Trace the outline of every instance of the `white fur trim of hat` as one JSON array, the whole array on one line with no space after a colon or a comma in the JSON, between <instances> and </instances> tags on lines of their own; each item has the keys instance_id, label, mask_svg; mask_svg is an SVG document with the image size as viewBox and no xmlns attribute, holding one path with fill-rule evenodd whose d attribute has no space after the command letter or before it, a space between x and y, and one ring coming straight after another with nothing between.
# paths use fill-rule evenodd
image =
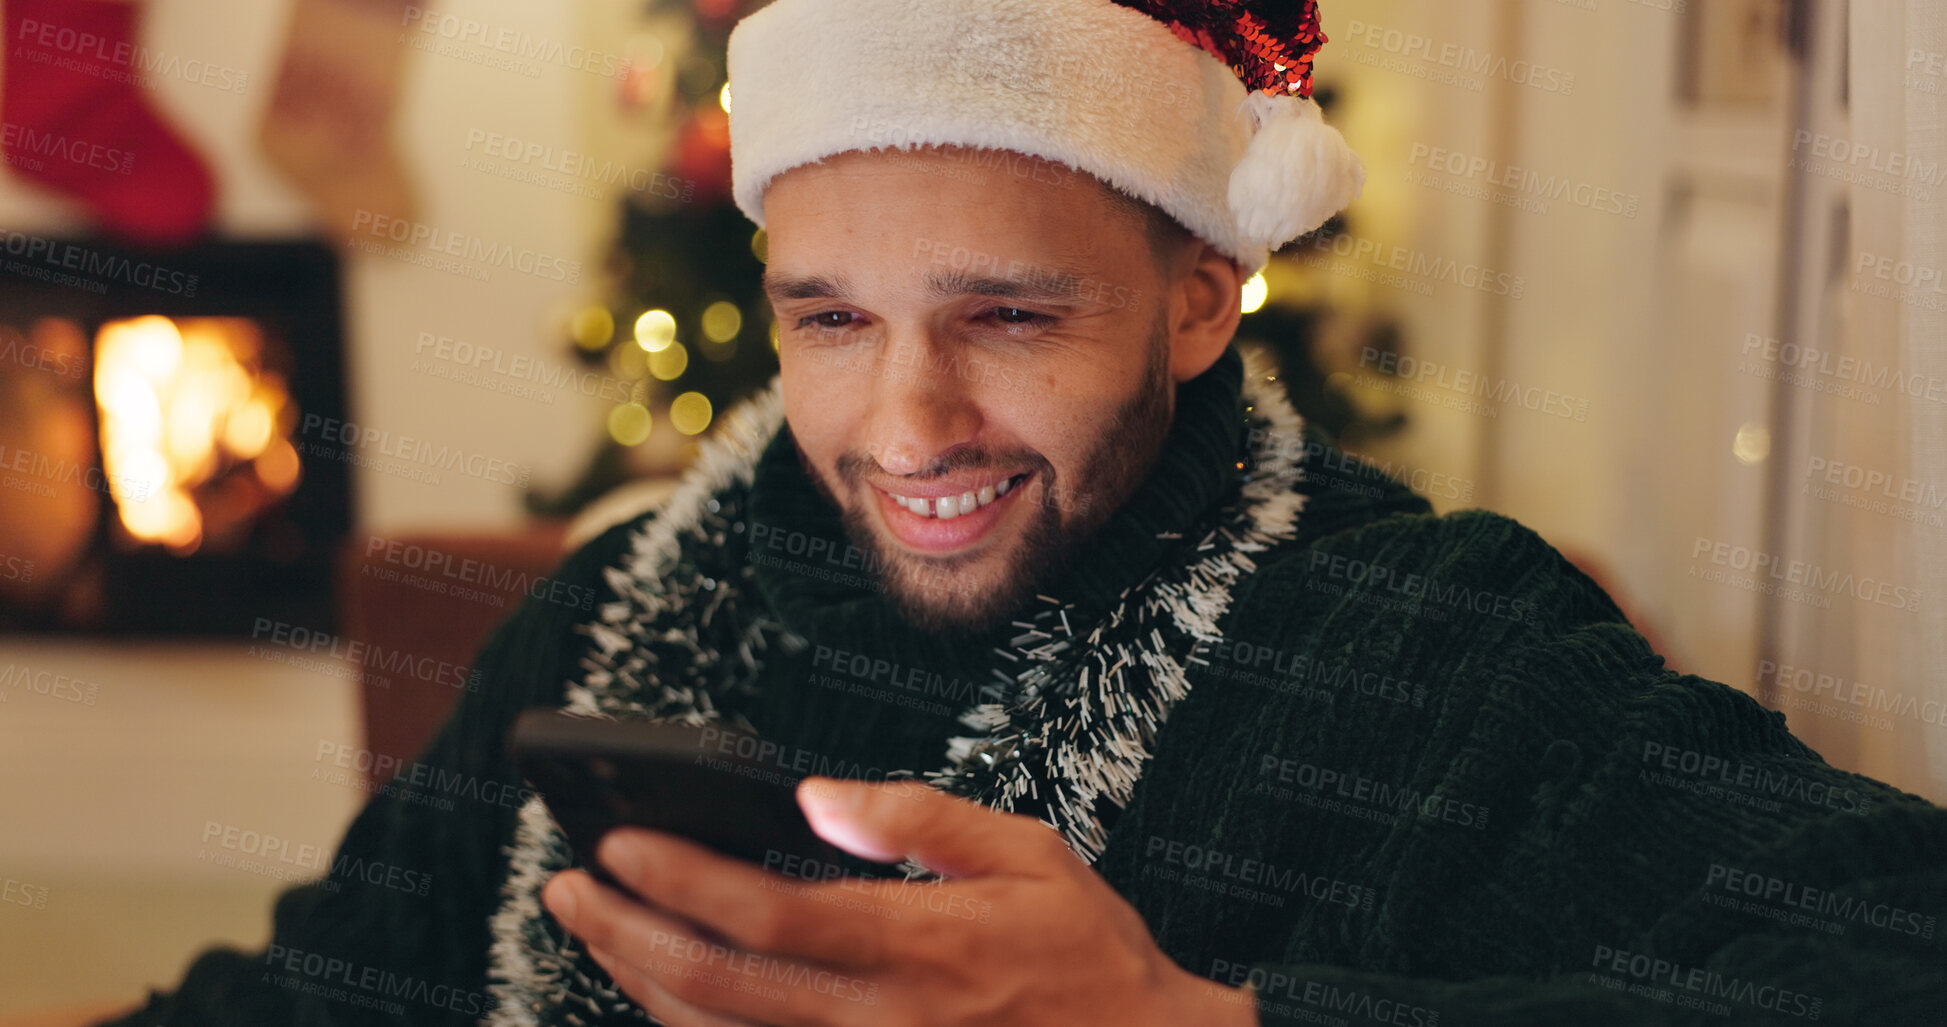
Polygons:
<instances>
[{"instance_id":1,"label":"white fur trim of hat","mask_svg":"<svg viewBox=\"0 0 1947 1027\"><path fill-rule=\"evenodd\" d=\"M1235 71L1161 22L1115 0L779 0L745 18L731 34L728 55L733 196L742 211L763 226L763 196L774 177L845 152L947 145L1009 151L1067 164L1159 209L1251 271L1263 268L1272 249L1316 228L1359 194L1365 178L1363 164L1310 98L1248 90Z\"/></svg>"}]
</instances>

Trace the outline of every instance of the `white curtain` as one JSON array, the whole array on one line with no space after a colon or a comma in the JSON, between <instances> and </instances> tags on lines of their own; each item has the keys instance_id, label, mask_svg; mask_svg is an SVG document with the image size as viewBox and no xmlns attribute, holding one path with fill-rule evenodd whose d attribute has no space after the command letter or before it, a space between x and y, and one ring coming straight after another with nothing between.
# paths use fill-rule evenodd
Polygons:
<instances>
[{"instance_id":1,"label":"white curtain","mask_svg":"<svg viewBox=\"0 0 1947 1027\"><path fill-rule=\"evenodd\" d=\"M1790 469L1794 553L1837 572L1921 590L1916 611L1853 595L1820 610L1789 604L1782 613L1778 663L1836 679L1826 693L1782 681L1775 693L1797 732L1834 762L1947 803L1947 527L1940 526L1947 489L1947 118L1947 6L1936 0L1853 0L1840 25L1840 3L1824 0L1822 28L1847 31L1848 146L1873 148L1873 154L1850 165L1859 175L1843 192L1850 228L1849 257L1843 267L1800 280L1827 283L1821 328L1811 335L1874 368L1890 368L1899 387L1875 388L1879 402L1815 393L1800 400L1793 417L1810 451ZM1834 486L1815 470L1820 459L1884 476L1878 487Z\"/></svg>"}]
</instances>

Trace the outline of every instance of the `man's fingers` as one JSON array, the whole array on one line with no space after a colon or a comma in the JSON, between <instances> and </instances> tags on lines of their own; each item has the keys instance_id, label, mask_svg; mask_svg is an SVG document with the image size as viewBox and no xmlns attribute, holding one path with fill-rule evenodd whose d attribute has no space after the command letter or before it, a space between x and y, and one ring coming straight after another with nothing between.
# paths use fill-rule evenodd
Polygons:
<instances>
[{"instance_id":1,"label":"man's fingers","mask_svg":"<svg viewBox=\"0 0 1947 1027\"><path fill-rule=\"evenodd\" d=\"M916 782L866 784L811 777L799 786L798 799L814 829L829 842L863 857L888 862L908 857L939 873L955 877L1013 874L1032 876L1046 873L1051 864L1065 866L1077 860L1053 829L1029 818L999 813Z\"/></svg>"},{"instance_id":2,"label":"man's fingers","mask_svg":"<svg viewBox=\"0 0 1947 1027\"><path fill-rule=\"evenodd\" d=\"M622 971L632 971L659 986L669 997L710 1014L787 1027L860 1021L859 1009L878 1005L878 987L851 975L814 967L781 957L751 953L705 938L695 927L600 884L580 871L565 871L547 885L548 907L592 949L603 949Z\"/></svg>"},{"instance_id":3,"label":"man's fingers","mask_svg":"<svg viewBox=\"0 0 1947 1027\"><path fill-rule=\"evenodd\" d=\"M755 952L805 957L829 966L866 970L880 965L885 957L884 933L897 911L872 912L873 900L865 896L845 894L850 901L833 901L836 886L807 884L764 871L758 867L668 835L627 828L610 831L598 848L598 859L646 901L719 933L738 947Z\"/></svg>"},{"instance_id":4,"label":"man's fingers","mask_svg":"<svg viewBox=\"0 0 1947 1027\"><path fill-rule=\"evenodd\" d=\"M590 947L590 954L623 992L634 999L668 1027L753 1027L753 1021L731 1018L700 1009L675 997L653 979L600 948Z\"/></svg>"}]
</instances>

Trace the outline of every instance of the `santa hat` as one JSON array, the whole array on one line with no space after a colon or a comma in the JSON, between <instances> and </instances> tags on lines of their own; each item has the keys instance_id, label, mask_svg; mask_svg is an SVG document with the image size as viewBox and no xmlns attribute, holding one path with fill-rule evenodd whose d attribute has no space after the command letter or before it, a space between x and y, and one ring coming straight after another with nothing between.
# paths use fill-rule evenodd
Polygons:
<instances>
[{"instance_id":1,"label":"santa hat","mask_svg":"<svg viewBox=\"0 0 1947 1027\"><path fill-rule=\"evenodd\" d=\"M848 151L946 145L1012 151L1066 164L1155 206L1250 270L1262 268L1270 250L1316 228L1360 193L1364 166L1310 98L1312 57L1323 42L1315 0L778 0L740 22L728 42L733 195L740 208L761 227L764 191L777 174Z\"/></svg>"}]
</instances>

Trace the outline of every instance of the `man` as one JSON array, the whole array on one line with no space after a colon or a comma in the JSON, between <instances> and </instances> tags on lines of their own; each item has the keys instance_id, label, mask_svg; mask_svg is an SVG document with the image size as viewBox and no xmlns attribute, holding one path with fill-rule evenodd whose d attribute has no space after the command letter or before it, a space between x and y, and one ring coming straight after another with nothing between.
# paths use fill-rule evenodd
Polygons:
<instances>
[{"instance_id":1,"label":"man","mask_svg":"<svg viewBox=\"0 0 1947 1027\"><path fill-rule=\"evenodd\" d=\"M1230 350L1241 284L1271 247L1315 226L1357 191L1361 172L1304 97L1318 37L1312 5L1174 4L1146 0L780 0L739 27L731 52L737 199L771 237L765 285L780 322L780 386L730 417L682 488L656 515L613 530L570 560L561 577L601 591L597 618L535 602L500 630L478 661L490 678L460 706L422 762L357 817L340 855L432 871L429 894L306 886L285 894L265 953L211 952L124 1024L815 1024L1684 1023L1930 1021L1947 989L1934 918L1947 902L1947 813L1890 787L1828 767L1746 696L1667 671L1601 591L1519 524L1481 512L1438 517L1406 489L1335 454L1289 410L1270 371ZM818 768L800 800L818 832L858 857L912 866L910 882L831 878L823 868L751 866L648 831L614 832L597 855L632 896L575 872L543 802L521 791L501 742L516 712L541 703L580 713L749 726L776 745L779 768Z\"/></svg>"}]
</instances>

